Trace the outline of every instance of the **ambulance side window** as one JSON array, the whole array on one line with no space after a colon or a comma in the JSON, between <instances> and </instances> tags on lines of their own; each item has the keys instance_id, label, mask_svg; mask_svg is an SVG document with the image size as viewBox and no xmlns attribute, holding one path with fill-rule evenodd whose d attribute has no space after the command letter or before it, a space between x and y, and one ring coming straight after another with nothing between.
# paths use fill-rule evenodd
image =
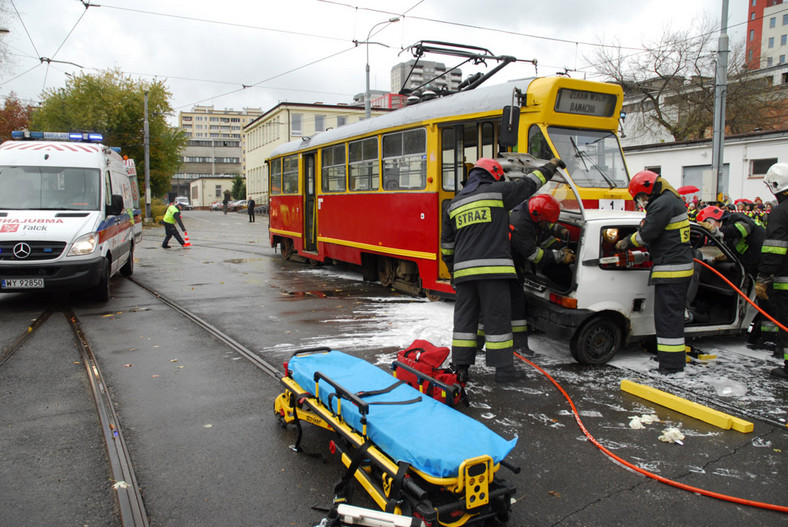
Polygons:
<instances>
[{"instance_id":1,"label":"ambulance side window","mask_svg":"<svg viewBox=\"0 0 788 527\"><path fill-rule=\"evenodd\" d=\"M106 171L104 176L105 190L105 205L110 206L111 204L112 187L111 184L111 176L109 171Z\"/></svg>"}]
</instances>

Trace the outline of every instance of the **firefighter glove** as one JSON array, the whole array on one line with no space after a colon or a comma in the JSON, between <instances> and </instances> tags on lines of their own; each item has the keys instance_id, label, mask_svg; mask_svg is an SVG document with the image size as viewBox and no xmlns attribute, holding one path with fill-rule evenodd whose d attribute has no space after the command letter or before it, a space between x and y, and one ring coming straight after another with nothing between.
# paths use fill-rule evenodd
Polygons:
<instances>
[{"instance_id":1,"label":"firefighter glove","mask_svg":"<svg viewBox=\"0 0 788 527\"><path fill-rule=\"evenodd\" d=\"M566 168L566 164L559 158L551 158L550 163L559 168L565 169Z\"/></svg>"},{"instance_id":2,"label":"firefighter glove","mask_svg":"<svg viewBox=\"0 0 788 527\"><path fill-rule=\"evenodd\" d=\"M622 251L627 250L630 246L630 237L626 237L621 240L617 242L615 246L616 250Z\"/></svg>"},{"instance_id":3,"label":"firefighter glove","mask_svg":"<svg viewBox=\"0 0 788 527\"><path fill-rule=\"evenodd\" d=\"M761 281L757 281L755 286L755 290L757 298L764 300L768 300L769 298L767 291L768 283Z\"/></svg>"},{"instance_id":4,"label":"firefighter glove","mask_svg":"<svg viewBox=\"0 0 788 527\"><path fill-rule=\"evenodd\" d=\"M576 256L572 250L566 247L565 247L560 250L560 256L557 263L564 264L568 264L572 263L576 261Z\"/></svg>"}]
</instances>

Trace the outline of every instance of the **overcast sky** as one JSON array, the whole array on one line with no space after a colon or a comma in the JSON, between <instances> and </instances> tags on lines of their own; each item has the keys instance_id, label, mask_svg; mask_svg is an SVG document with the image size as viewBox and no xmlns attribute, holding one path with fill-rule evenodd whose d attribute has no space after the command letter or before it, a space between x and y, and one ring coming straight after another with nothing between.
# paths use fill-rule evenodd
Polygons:
<instances>
[{"instance_id":1,"label":"overcast sky","mask_svg":"<svg viewBox=\"0 0 788 527\"><path fill-rule=\"evenodd\" d=\"M421 40L445 41L483 47L495 54L538 60L538 70L527 62L508 66L491 83L535 75L552 75L567 68L573 77L595 78L590 64L596 43L617 44L633 49L658 40L664 30L696 28L704 17L719 23L723 0L642 0L627 2L605 0L303 0L1 0L0 26L11 31L0 35L8 55L0 66L0 102L13 91L26 103L40 102L42 90L63 87L69 74L117 68L137 78L166 80L176 112L189 110L195 105L213 105L218 109L252 107L266 111L281 101L334 104L349 102L365 89L366 45L355 46L353 40L365 41L373 28L369 50L371 89L390 90L390 67L413 57L405 48ZM732 45L744 40L749 0L729 0L729 31ZM461 60L455 57L432 55L424 57L453 67ZM480 68L463 66L463 77ZM397 23L385 24L390 18L405 14Z\"/></svg>"}]
</instances>

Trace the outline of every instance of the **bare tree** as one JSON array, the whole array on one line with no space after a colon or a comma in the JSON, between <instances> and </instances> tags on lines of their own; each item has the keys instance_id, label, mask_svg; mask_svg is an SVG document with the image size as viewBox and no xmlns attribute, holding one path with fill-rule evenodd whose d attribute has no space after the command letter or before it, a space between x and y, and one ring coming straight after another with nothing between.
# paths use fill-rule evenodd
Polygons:
<instances>
[{"instance_id":1,"label":"bare tree","mask_svg":"<svg viewBox=\"0 0 788 527\"><path fill-rule=\"evenodd\" d=\"M623 53L622 48L599 47L592 59L594 69L623 87L630 110L634 109L638 112L641 125L647 128L657 127L665 131L676 141L709 137L713 126L715 91L716 50L719 25L704 19L690 30L674 31L666 29L656 43L643 45L643 51ZM734 47L729 56L726 122L727 133L739 133L775 127L779 122L778 100L785 96L771 87L771 79L746 71L743 43Z\"/></svg>"}]
</instances>

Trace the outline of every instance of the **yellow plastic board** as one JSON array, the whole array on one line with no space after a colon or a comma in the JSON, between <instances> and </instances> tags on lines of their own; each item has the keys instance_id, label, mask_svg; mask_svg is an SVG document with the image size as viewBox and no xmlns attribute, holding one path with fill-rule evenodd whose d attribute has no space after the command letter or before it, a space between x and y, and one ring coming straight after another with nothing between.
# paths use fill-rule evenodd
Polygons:
<instances>
[{"instance_id":1,"label":"yellow plastic board","mask_svg":"<svg viewBox=\"0 0 788 527\"><path fill-rule=\"evenodd\" d=\"M692 417L724 429L732 429L744 433L753 432L753 423L744 420L660 390L624 379L621 382L621 390Z\"/></svg>"}]
</instances>

